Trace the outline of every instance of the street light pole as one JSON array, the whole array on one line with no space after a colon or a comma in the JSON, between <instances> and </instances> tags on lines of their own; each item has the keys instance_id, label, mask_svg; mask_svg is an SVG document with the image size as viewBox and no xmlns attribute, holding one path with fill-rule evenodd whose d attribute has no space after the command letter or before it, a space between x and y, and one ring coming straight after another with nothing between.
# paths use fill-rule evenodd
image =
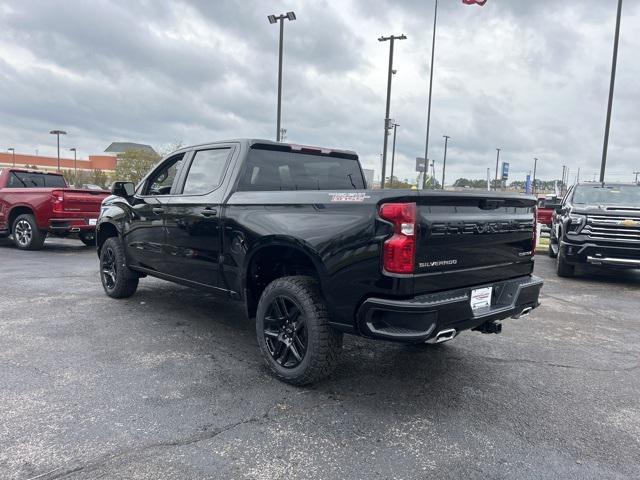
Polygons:
<instances>
[{"instance_id":1,"label":"street light pole","mask_svg":"<svg viewBox=\"0 0 640 480\"><path fill-rule=\"evenodd\" d=\"M432 98L433 76L434 68L435 50L436 34L437 20L438 0L435 0L433 31L432 41L431 58L430 70L429 89L428 98L427 121L426 133L425 148L425 153L424 157L426 162L428 158L429 148L430 124L431 112ZM424 189L426 178L426 168L423 177L423 187Z\"/></svg>"},{"instance_id":2,"label":"street light pole","mask_svg":"<svg viewBox=\"0 0 640 480\"><path fill-rule=\"evenodd\" d=\"M622 5L622 0L618 0L616 24L613 52L610 85L606 121L600 175L600 183L604 182L607 157L610 127L612 108L614 92L616 72L618 51Z\"/></svg>"},{"instance_id":3,"label":"street light pole","mask_svg":"<svg viewBox=\"0 0 640 480\"><path fill-rule=\"evenodd\" d=\"M74 184L78 183L77 182L77 151L75 147L68 149L71 151L73 151L74 155Z\"/></svg>"},{"instance_id":4,"label":"street light pole","mask_svg":"<svg viewBox=\"0 0 640 480\"><path fill-rule=\"evenodd\" d=\"M392 157L391 163L391 167L390 180L391 188L393 188L393 181L394 167L395 155L396 139L397 127L400 125L394 122L393 127L394 132L393 136Z\"/></svg>"},{"instance_id":5,"label":"street light pole","mask_svg":"<svg viewBox=\"0 0 640 480\"><path fill-rule=\"evenodd\" d=\"M443 162L442 183L442 188L444 191L445 177L446 165L448 141L451 137L447 135L443 135L443 138L445 138L444 157Z\"/></svg>"},{"instance_id":6,"label":"street light pole","mask_svg":"<svg viewBox=\"0 0 640 480\"><path fill-rule=\"evenodd\" d=\"M67 133L66 131L60 130L53 130L49 133L57 136L57 171L60 172L60 135L66 135Z\"/></svg>"},{"instance_id":7,"label":"street light pole","mask_svg":"<svg viewBox=\"0 0 640 480\"><path fill-rule=\"evenodd\" d=\"M565 184L566 166L567 165L563 165L563 169L561 187L561 194L564 194Z\"/></svg>"},{"instance_id":8,"label":"street light pole","mask_svg":"<svg viewBox=\"0 0 640 480\"><path fill-rule=\"evenodd\" d=\"M636 171L637 172L633 172L635 176L635 182L637 185L638 181L638 177L640 174L640 172Z\"/></svg>"},{"instance_id":9,"label":"street light pole","mask_svg":"<svg viewBox=\"0 0 640 480\"><path fill-rule=\"evenodd\" d=\"M12 152L13 166L15 169L15 150L12 146L11 148L7 148L9 149L7 150Z\"/></svg>"},{"instance_id":10,"label":"street light pole","mask_svg":"<svg viewBox=\"0 0 640 480\"><path fill-rule=\"evenodd\" d=\"M500 156L501 148L496 148L497 152L496 164L495 173L495 183L494 190L496 190L497 192L498 186L498 176L499 160Z\"/></svg>"},{"instance_id":11,"label":"street light pole","mask_svg":"<svg viewBox=\"0 0 640 480\"><path fill-rule=\"evenodd\" d=\"M377 39L381 42L390 41L389 57L388 76L386 101L386 105L384 125L383 155L382 164L382 170L381 189L384 189L385 185L386 166L388 139L389 128L392 128L389 117L390 113L390 107L391 91L393 71L393 62L394 44L395 40L403 40L407 38L403 33L401 36L393 35L386 37L382 36Z\"/></svg>"},{"instance_id":12,"label":"street light pole","mask_svg":"<svg viewBox=\"0 0 640 480\"><path fill-rule=\"evenodd\" d=\"M536 174L538 158L534 158L533 180L532 187L532 194L535 194L536 192L535 183L536 185Z\"/></svg>"},{"instance_id":13,"label":"street light pole","mask_svg":"<svg viewBox=\"0 0 640 480\"><path fill-rule=\"evenodd\" d=\"M280 143L281 135L281 110L282 88L282 78L283 56L283 44L284 24L284 20L287 19L291 21L296 20L296 16L294 12L290 11L285 14L277 15L269 15L268 18L270 24L274 24L280 22L279 29L280 27L279 36L279 55L278 78L277 116L277 131L276 140Z\"/></svg>"}]
</instances>

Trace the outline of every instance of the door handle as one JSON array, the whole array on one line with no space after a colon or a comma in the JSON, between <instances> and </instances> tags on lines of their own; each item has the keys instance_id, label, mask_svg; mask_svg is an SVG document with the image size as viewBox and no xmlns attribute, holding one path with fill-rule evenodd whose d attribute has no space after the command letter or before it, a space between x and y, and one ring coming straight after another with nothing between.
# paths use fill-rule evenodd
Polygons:
<instances>
[{"instance_id":1,"label":"door handle","mask_svg":"<svg viewBox=\"0 0 640 480\"><path fill-rule=\"evenodd\" d=\"M160 207L153 207L152 210L153 213L158 214L164 213L164 208Z\"/></svg>"},{"instance_id":2,"label":"door handle","mask_svg":"<svg viewBox=\"0 0 640 480\"><path fill-rule=\"evenodd\" d=\"M202 215L206 217L212 217L217 215L217 209L212 207L205 207L201 212Z\"/></svg>"}]
</instances>

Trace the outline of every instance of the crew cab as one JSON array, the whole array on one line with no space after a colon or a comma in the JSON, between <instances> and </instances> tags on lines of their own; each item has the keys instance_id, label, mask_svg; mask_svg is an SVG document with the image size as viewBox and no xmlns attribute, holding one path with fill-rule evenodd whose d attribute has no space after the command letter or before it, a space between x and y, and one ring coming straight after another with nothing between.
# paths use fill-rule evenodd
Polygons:
<instances>
[{"instance_id":1,"label":"crew cab","mask_svg":"<svg viewBox=\"0 0 640 480\"><path fill-rule=\"evenodd\" d=\"M502 319L524 316L537 306L542 281L534 276L535 198L519 194L367 189L358 157L354 152L257 140L241 139L182 148L161 161L135 188L132 183L114 182L111 197L104 200L97 228L97 247L100 277L106 294L117 299L134 295L140 278L149 275L215 293L223 297L243 302L249 318L255 318L257 339L266 363L279 379L295 384L311 383L327 375L335 364L344 333L384 340L421 344L449 341L465 330L499 334Z\"/></svg>"},{"instance_id":2,"label":"crew cab","mask_svg":"<svg viewBox=\"0 0 640 480\"><path fill-rule=\"evenodd\" d=\"M576 265L585 264L613 268L640 268L640 185L636 184L587 182L578 184L569 189L560 206L556 209L550 236L549 255L556 260L558 276L566 277L574 275Z\"/></svg>"},{"instance_id":3,"label":"crew cab","mask_svg":"<svg viewBox=\"0 0 640 480\"><path fill-rule=\"evenodd\" d=\"M47 235L60 236L77 235L81 241L87 245L95 245L95 227L102 200L108 196L108 192L101 190L85 190L69 188L62 174L15 168L0 169L0 236L12 235L14 243L19 249L34 250L42 248Z\"/></svg>"}]
</instances>

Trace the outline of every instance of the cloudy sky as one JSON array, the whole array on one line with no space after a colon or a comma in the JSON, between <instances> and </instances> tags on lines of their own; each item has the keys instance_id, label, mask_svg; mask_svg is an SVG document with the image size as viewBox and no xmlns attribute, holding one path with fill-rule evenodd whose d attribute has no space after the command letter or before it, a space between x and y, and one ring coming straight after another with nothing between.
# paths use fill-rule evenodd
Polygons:
<instances>
[{"instance_id":1,"label":"cloudy sky","mask_svg":"<svg viewBox=\"0 0 640 480\"><path fill-rule=\"evenodd\" d=\"M112 140L137 141L159 147L179 141L186 145L233 137L273 138L275 134L278 27L268 23L266 15L294 10L298 19L285 25L285 47L283 121L289 141L357 150L365 166L380 171L389 44L376 41L379 36L405 33L409 39L396 42L391 114L398 124L396 170L401 178L415 178L415 157L424 155L429 58L433 16L433 0L262 1L258 0L142 1L124 0L48 1L0 1L0 139L0 149L15 146L17 152L55 154L54 138L46 132L59 127L70 133L62 142L65 147L77 146L81 156L101 153ZM616 0L489 0L484 7L462 5L461 0L441 0L437 35L430 153L440 177L444 133L451 136L446 179L486 177L486 167L495 168L495 147L503 147L502 159L511 163L512 179L523 179L539 157L539 178L560 178L564 163L570 168L572 178L580 166L583 178L592 178L600 165L616 9ZM609 157L608 179L631 180L633 170L640 170L640 55L640 1L626 1L624 8Z\"/></svg>"}]
</instances>

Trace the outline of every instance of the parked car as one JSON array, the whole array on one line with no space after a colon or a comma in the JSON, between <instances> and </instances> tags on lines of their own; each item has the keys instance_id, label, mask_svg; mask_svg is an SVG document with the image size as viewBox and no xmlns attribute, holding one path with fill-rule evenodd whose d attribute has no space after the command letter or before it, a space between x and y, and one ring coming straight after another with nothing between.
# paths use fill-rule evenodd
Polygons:
<instances>
[{"instance_id":1,"label":"parked car","mask_svg":"<svg viewBox=\"0 0 640 480\"><path fill-rule=\"evenodd\" d=\"M62 236L77 235L86 246L95 245L95 227L102 200L108 196L108 192L103 190L85 190L68 188L68 184L61 174L14 168L0 169L0 236L12 235L14 243L19 249L34 250L42 248L47 235Z\"/></svg>"},{"instance_id":2,"label":"parked car","mask_svg":"<svg viewBox=\"0 0 640 480\"><path fill-rule=\"evenodd\" d=\"M560 202L555 196L546 196L538 199L537 216L537 220L543 227L550 228L552 224L552 218L556 208Z\"/></svg>"},{"instance_id":3,"label":"parked car","mask_svg":"<svg viewBox=\"0 0 640 480\"><path fill-rule=\"evenodd\" d=\"M557 274L563 277L572 276L575 272L575 266L579 264L588 264L605 267L630 268L640 268L640 184L606 183L594 183L580 183L570 189L555 212L550 238L549 255L557 260Z\"/></svg>"},{"instance_id":4,"label":"parked car","mask_svg":"<svg viewBox=\"0 0 640 480\"><path fill-rule=\"evenodd\" d=\"M267 366L283 381L305 385L329 374L341 349L343 333L408 343L445 342L468 330L499 334L502 319L524 316L537 306L542 280L532 276L535 235L535 198L518 194L401 190L368 190L355 152L244 139L184 148L165 158L135 189L133 183L115 182L112 189L114 195L104 200L98 224L97 243L102 284L107 295L118 298L133 296L140 278L149 275L218 294L223 297L244 302L248 317L256 320L257 339Z\"/></svg>"}]
</instances>

